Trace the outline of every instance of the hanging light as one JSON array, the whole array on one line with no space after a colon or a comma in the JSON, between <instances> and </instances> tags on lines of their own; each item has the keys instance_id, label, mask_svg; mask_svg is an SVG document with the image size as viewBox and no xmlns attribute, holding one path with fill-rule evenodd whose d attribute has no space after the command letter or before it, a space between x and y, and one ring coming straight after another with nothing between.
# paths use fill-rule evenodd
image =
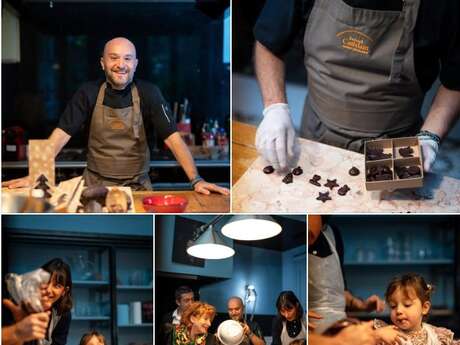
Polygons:
<instances>
[{"instance_id":1,"label":"hanging light","mask_svg":"<svg viewBox=\"0 0 460 345\"><path fill-rule=\"evenodd\" d=\"M230 247L226 244L221 236L218 232L214 230L213 223L208 225L204 225L197 229L196 234L196 238L191 246L187 248L187 253L192 256L199 258L206 259L224 259L233 256L235 253L234 249Z\"/></svg>"},{"instance_id":2,"label":"hanging light","mask_svg":"<svg viewBox=\"0 0 460 345\"><path fill-rule=\"evenodd\" d=\"M267 215L235 215L222 228L222 234L228 237L236 240L251 241L266 239L278 235L282 230L281 226L271 217Z\"/></svg>"}]
</instances>

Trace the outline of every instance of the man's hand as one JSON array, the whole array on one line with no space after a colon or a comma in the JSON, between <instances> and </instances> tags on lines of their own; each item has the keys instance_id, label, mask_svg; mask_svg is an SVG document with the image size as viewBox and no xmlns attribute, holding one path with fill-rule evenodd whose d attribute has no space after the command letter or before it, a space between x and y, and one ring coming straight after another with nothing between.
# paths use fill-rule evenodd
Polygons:
<instances>
[{"instance_id":1,"label":"man's hand","mask_svg":"<svg viewBox=\"0 0 460 345\"><path fill-rule=\"evenodd\" d=\"M439 150L439 145L437 141L432 138L428 135L418 135L419 140L422 152L423 160L423 168L425 172L430 172L435 161L437 154Z\"/></svg>"},{"instance_id":2,"label":"man's hand","mask_svg":"<svg viewBox=\"0 0 460 345\"><path fill-rule=\"evenodd\" d=\"M379 312L383 312L385 308L385 301L381 299L377 295L373 295L368 298L368 299L364 301L364 306L365 310L370 312L373 311Z\"/></svg>"},{"instance_id":3,"label":"man's hand","mask_svg":"<svg viewBox=\"0 0 460 345\"><path fill-rule=\"evenodd\" d=\"M319 320L323 318L322 315L319 314L311 310L309 311L308 312L308 329L309 331L313 331L316 329L316 325L314 322L310 322L310 318L311 319Z\"/></svg>"},{"instance_id":4,"label":"man's hand","mask_svg":"<svg viewBox=\"0 0 460 345\"><path fill-rule=\"evenodd\" d=\"M222 187L219 186L215 184L209 183L203 180L198 182L194 185L194 191L205 195L210 195L212 191L213 192L219 193L223 195L229 195L230 193L229 189Z\"/></svg>"},{"instance_id":5,"label":"man's hand","mask_svg":"<svg viewBox=\"0 0 460 345\"><path fill-rule=\"evenodd\" d=\"M20 178L2 182L2 187L7 187L11 189L27 187L30 187L30 180L28 176Z\"/></svg>"},{"instance_id":6,"label":"man's hand","mask_svg":"<svg viewBox=\"0 0 460 345\"><path fill-rule=\"evenodd\" d=\"M38 339L43 339L45 338L49 320L50 312L44 312L32 314L26 317L14 325L14 333L19 342L20 343Z\"/></svg>"},{"instance_id":7,"label":"man's hand","mask_svg":"<svg viewBox=\"0 0 460 345\"><path fill-rule=\"evenodd\" d=\"M339 332L334 338L336 344L347 345L375 345L377 341L377 337L373 328L373 322L372 321L364 323L357 325L353 325L346 328Z\"/></svg>"},{"instance_id":8,"label":"man's hand","mask_svg":"<svg viewBox=\"0 0 460 345\"><path fill-rule=\"evenodd\" d=\"M23 309L21 306L15 304L12 300L8 299L3 299L3 305L11 312L15 322L19 322L27 316L27 312L24 307Z\"/></svg>"},{"instance_id":9,"label":"man's hand","mask_svg":"<svg viewBox=\"0 0 460 345\"><path fill-rule=\"evenodd\" d=\"M249 328L248 324L244 323L240 323L243 328L244 335L248 336L251 332L250 328Z\"/></svg>"},{"instance_id":10,"label":"man's hand","mask_svg":"<svg viewBox=\"0 0 460 345\"><path fill-rule=\"evenodd\" d=\"M264 109L263 114L264 118L257 128L256 137L256 148L265 160L277 170L283 170L288 169L298 154L298 150L295 131L290 114L289 106L284 103L277 103L271 105Z\"/></svg>"},{"instance_id":11,"label":"man's hand","mask_svg":"<svg viewBox=\"0 0 460 345\"><path fill-rule=\"evenodd\" d=\"M375 330L375 334L379 342L382 342L388 345L392 345L396 344L403 345L407 339L407 337L402 333L394 326L387 326Z\"/></svg>"}]
</instances>

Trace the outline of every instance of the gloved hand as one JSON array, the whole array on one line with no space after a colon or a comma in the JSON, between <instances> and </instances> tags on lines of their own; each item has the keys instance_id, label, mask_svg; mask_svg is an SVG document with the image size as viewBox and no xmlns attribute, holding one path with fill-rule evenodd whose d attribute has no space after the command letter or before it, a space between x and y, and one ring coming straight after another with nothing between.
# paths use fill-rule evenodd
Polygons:
<instances>
[{"instance_id":1,"label":"gloved hand","mask_svg":"<svg viewBox=\"0 0 460 345\"><path fill-rule=\"evenodd\" d=\"M439 137L434 134L430 133L426 131L422 131L416 136L418 136L422 152L424 167L423 167L425 172L430 172L432 167L434 163L439 150L439 141L440 143Z\"/></svg>"},{"instance_id":2,"label":"gloved hand","mask_svg":"<svg viewBox=\"0 0 460 345\"><path fill-rule=\"evenodd\" d=\"M257 130L256 135L256 148L265 160L277 170L283 170L290 167L298 155L298 148L295 131L290 114L289 106L284 103L277 103L271 105L264 109L263 114L264 117Z\"/></svg>"}]
</instances>

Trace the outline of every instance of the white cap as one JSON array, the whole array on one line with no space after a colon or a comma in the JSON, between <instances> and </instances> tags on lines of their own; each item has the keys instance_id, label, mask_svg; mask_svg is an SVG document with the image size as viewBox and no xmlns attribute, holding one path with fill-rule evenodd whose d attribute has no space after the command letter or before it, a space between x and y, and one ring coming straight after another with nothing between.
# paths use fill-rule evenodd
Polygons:
<instances>
[{"instance_id":1,"label":"white cap","mask_svg":"<svg viewBox=\"0 0 460 345\"><path fill-rule=\"evenodd\" d=\"M239 322L232 320L226 320L219 325L217 332L217 336L220 342L225 345L240 345L244 338L244 332L243 328Z\"/></svg>"}]
</instances>

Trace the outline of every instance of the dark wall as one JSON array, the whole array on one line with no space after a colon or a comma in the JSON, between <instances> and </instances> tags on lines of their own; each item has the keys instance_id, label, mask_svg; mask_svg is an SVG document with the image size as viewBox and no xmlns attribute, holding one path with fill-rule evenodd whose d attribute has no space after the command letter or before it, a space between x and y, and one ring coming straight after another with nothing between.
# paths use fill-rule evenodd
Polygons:
<instances>
[{"instance_id":1,"label":"dark wall","mask_svg":"<svg viewBox=\"0 0 460 345\"><path fill-rule=\"evenodd\" d=\"M198 134L204 120L218 119L221 126L228 124L229 108L229 65L222 63L223 31L223 12L227 6L224 1L201 4L169 3L63 3L55 2L52 9L47 2L19 4L12 1L21 16L21 64L3 64L2 89L3 111L2 126L23 125L33 138L46 137L55 126L68 101L83 82L104 77L99 64L100 54L106 41L117 36L127 37L136 45L139 62L135 77L153 82L159 86L165 97L172 105L174 101L182 102L186 96L191 104L191 114L194 131Z\"/></svg>"}]
</instances>

